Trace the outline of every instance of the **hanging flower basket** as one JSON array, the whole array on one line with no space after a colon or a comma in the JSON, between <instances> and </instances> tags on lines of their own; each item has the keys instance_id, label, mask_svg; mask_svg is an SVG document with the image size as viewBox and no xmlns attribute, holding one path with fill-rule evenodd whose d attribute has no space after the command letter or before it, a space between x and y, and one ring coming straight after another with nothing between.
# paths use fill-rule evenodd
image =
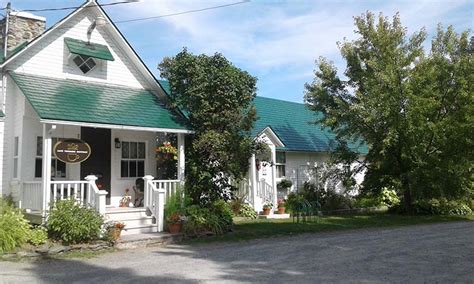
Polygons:
<instances>
[{"instance_id":1,"label":"hanging flower basket","mask_svg":"<svg viewBox=\"0 0 474 284\"><path fill-rule=\"evenodd\" d=\"M168 161L172 160L173 161L177 161L178 159L178 152L177 148L173 146L170 142L164 142L163 145L156 148L156 159L159 161Z\"/></svg>"}]
</instances>

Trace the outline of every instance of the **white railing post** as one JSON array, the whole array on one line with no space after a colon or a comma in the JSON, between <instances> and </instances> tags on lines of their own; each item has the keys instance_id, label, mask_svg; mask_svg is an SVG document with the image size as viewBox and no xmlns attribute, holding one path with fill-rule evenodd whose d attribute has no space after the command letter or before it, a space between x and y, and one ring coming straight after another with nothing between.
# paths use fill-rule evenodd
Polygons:
<instances>
[{"instance_id":1,"label":"white railing post","mask_svg":"<svg viewBox=\"0 0 474 284\"><path fill-rule=\"evenodd\" d=\"M107 191L102 191L98 189L96 183L97 177L93 175L85 176L85 180L88 181L88 188L93 190L88 190L88 194L94 194L94 196L90 196L90 200L94 200L94 206L100 214L105 214L106 212L106 201Z\"/></svg>"},{"instance_id":2,"label":"white railing post","mask_svg":"<svg viewBox=\"0 0 474 284\"><path fill-rule=\"evenodd\" d=\"M151 201L152 189L150 186L154 178L154 177L150 175L147 175L143 177L144 181L144 207L150 207Z\"/></svg>"},{"instance_id":3,"label":"white railing post","mask_svg":"<svg viewBox=\"0 0 474 284\"><path fill-rule=\"evenodd\" d=\"M154 214L156 219L157 231L161 233L164 229L164 208L165 190L161 189L156 189L155 187L153 196L154 200L153 199L154 207Z\"/></svg>"},{"instance_id":4,"label":"white railing post","mask_svg":"<svg viewBox=\"0 0 474 284\"><path fill-rule=\"evenodd\" d=\"M99 190L98 197L98 203L97 201L98 207L96 207L99 213L103 215L106 213L106 200L107 194L108 194L106 190Z\"/></svg>"}]
</instances>

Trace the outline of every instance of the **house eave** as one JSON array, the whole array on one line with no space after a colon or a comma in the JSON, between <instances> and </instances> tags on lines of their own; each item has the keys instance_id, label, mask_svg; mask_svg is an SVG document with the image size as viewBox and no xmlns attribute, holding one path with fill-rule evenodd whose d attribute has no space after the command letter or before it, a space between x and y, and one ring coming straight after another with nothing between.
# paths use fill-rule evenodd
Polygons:
<instances>
[{"instance_id":1,"label":"house eave","mask_svg":"<svg viewBox=\"0 0 474 284\"><path fill-rule=\"evenodd\" d=\"M98 128L112 129L123 130L140 131L153 132L165 132L169 133L188 134L193 134L194 131L182 129L161 128L147 127L131 126L125 125L105 124L97 123L93 123L74 121L57 120L45 119L40 119L40 123L51 124L63 125L74 126L80 126Z\"/></svg>"}]
</instances>

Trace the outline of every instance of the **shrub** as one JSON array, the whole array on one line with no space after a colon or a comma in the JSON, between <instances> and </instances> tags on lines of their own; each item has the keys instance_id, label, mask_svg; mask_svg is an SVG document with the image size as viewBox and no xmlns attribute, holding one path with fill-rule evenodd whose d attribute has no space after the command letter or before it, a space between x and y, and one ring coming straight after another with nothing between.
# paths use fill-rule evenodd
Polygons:
<instances>
[{"instance_id":1,"label":"shrub","mask_svg":"<svg viewBox=\"0 0 474 284\"><path fill-rule=\"evenodd\" d=\"M415 214L426 215L468 215L472 214L472 210L470 209L468 205L461 201L453 200L448 201L445 197L440 199L418 200L413 203L413 211Z\"/></svg>"},{"instance_id":2,"label":"shrub","mask_svg":"<svg viewBox=\"0 0 474 284\"><path fill-rule=\"evenodd\" d=\"M15 208L2 198L0 198L0 252L5 252L10 251L16 248L21 246L27 242L30 235L30 226L28 222L24 217L20 210Z\"/></svg>"},{"instance_id":3,"label":"shrub","mask_svg":"<svg viewBox=\"0 0 474 284\"><path fill-rule=\"evenodd\" d=\"M54 239L62 241L66 243L79 243L88 242L99 239L101 232L101 227L104 221L102 216L96 210L79 204L75 200L72 199L68 200L64 200L56 201L50 212L47 222L47 228L49 236Z\"/></svg>"},{"instance_id":4,"label":"shrub","mask_svg":"<svg viewBox=\"0 0 474 284\"><path fill-rule=\"evenodd\" d=\"M250 205L246 204L245 204L243 205L242 205L239 212L237 216L241 217L245 217L255 219L257 218L257 213Z\"/></svg>"},{"instance_id":5,"label":"shrub","mask_svg":"<svg viewBox=\"0 0 474 284\"><path fill-rule=\"evenodd\" d=\"M36 246L46 243L48 239L48 236L46 228L42 227L39 227L31 229L28 239L28 243L29 243Z\"/></svg>"},{"instance_id":6,"label":"shrub","mask_svg":"<svg viewBox=\"0 0 474 284\"><path fill-rule=\"evenodd\" d=\"M217 200L209 205L208 207L202 207L198 205L189 206L186 210L186 220L184 227L184 232L188 235L198 235L209 231L219 235L231 230L233 222L232 219L232 211L228 203L223 200Z\"/></svg>"},{"instance_id":7,"label":"shrub","mask_svg":"<svg viewBox=\"0 0 474 284\"><path fill-rule=\"evenodd\" d=\"M361 208L377 207L386 206L390 208L396 206L400 205L400 199L397 194L395 190L391 190L384 188L381 193L375 196L371 194L359 197L354 203L354 207Z\"/></svg>"},{"instance_id":8,"label":"shrub","mask_svg":"<svg viewBox=\"0 0 474 284\"><path fill-rule=\"evenodd\" d=\"M239 215L242 208L245 204L245 200L246 196L234 196L234 199L230 201L230 206L232 211L235 216L237 216Z\"/></svg>"}]
</instances>

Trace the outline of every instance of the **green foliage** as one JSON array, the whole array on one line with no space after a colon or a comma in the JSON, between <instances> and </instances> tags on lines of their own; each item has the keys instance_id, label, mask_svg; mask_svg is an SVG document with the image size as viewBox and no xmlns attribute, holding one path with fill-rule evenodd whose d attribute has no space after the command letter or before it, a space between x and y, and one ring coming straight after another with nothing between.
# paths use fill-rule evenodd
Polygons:
<instances>
[{"instance_id":1,"label":"green foliage","mask_svg":"<svg viewBox=\"0 0 474 284\"><path fill-rule=\"evenodd\" d=\"M101 232L101 228L104 222L103 217L94 209L78 204L75 200L72 199L68 200L60 200L55 202L50 211L46 226L50 237L56 240L62 241L66 243L84 243L99 239Z\"/></svg>"},{"instance_id":2,"label":"green foliage","mask_svg":"<svg viewBox=\"0 0 474 284\"><path fill-rule=\"evenodd\" d=\"M256 111L252 102L256 95L256 79L246 72L239 69L219 53L212 56L202 55L193 55L185 49L172 58L165 58L159 66L162 77L168 80L172 93L171 98L172 104L187 114L189 124L195 132L194 136L188 138L186 182L186 193L192 198L193 203L204 205L214 200L223 199L230 200L232 188L229 178L241 179L247 172L249 166L248 160L252 152L252 139L249 135L256 117Z\"/></svg>"},{"instance_id":3,"label":"green foliage","mask_svg":"<svg viewBox=\"0 0 474 284\"><path fill-rule=\"evenodd\" d=\"M348 195L336 193L333 189L326 189L312 182L306 182L303 187L298 194L302 195L304 199L310 202L318 202L320 205L322 210L326 211L342 209L349 209L353 207L353 201Z\"/></svg>"},{"instance_id":4,"label":"green foliage","mask_svg":"<svg viewBox=\"0 0 474 284\"><path fill-rule=\"evenodd\" d=\"M474 84L470 83L474 81L473 46L468 30L458 35L451 26L444 30L439 26L429 54L425 54L423 46L427 33L423 30L407 38L407 30L402 25L398 14L391 20L382 16L377 17L370 12L355 18L356 32L360 37L353 41L345 41L340 44L341 53L347 64L344 74L347 80L340 78L334 65L322 58L318 61L314 81L306 86L306 102L312 110L322 113L320 121L335 132L339 145L334 157L336 161L349 164L357 160L361 164L354 171L366 170L364 189L377 194L385 187L394 187L409 210L414 200L446 197L452 199L472 196L472 166L474 159L474 139L469 139L474 131ZM357 151L348 147L348 141L358 142L364 141L370 148L364 160L360 161Z\"/></svg>"},{"instance_id":5,"label":"green foliage","mask_svg":"<svg viewBox=\"0 0 474 284\"><path fill-rule=\"evenodd\" d=\"M167 199L164 209L165 218L168 223L179 222L181 221L180 215L184 215L184 209L185 203L183 195L181 190L179 188L175 193L171 194Z\"/></svg>"},{"instance_id":6,"label":"green foliage","mask_svg":"<svg viewBox=\"0 0 474 284\"><path fill-rule=\"evenodd\" d=\"M266 203L263 205L263 209L272 209L273 207L273 203L269 202L270 203Z\"/></svg>"},{"instance_id":7,"label":"green foliage","mask_svg":"<svg viewBox=\"0 0 474 284\"><path fill-rule=\"evenodd\" d=\"M254 152L256 159L260 161L261 162L271 162L272 160L272 151L268 144L263 141L258 141L258 140L254 143L253 148L254 146Z\"/></svg>"},{"instance_id":8,"label":"green foliage","mask_svg":"<svg viewBox=\"0 0 474 284\"><path fill-rule=\"evenodd\" d=\"M186 221L184 225L184 230L185 234L193 236L208 232L211 232L215 234L220 235L231 230L233 224L232 217L232 212L228 203L222 200L218 200L206 207L202 207L199 205L193 205L186 208Z\"/></svg>"},{"instance_id":9,"label":"green foliage","mask_svg":"<svg viewBox=\"0 0 474 284\"><path fill-rule=\"evenodd\" d=\"M48 239L48 234L46 228L45 228L41 226L40 227L32 228L30 231L30 233L28 239L28 243L29 243L36 246L46 243Z\"/></svg>"},{"instance_id":10,"label":"green foliage","mask_svg":"<svg viewBox=\"0 0 474 284\"><path fill-rule=\"evenodd\" d=\"M400 199L397 194L395 190L391 189L384 188L381 193L377 194L371 193L366 194L358 197L354 203L354 207L358 208L362 208L377 207L386 206L390 208L396 206L400 205Z\"/></svg>"},{"instance_id":11,"label":"green foliage","mask_svg":"<svg viewBox=\"0 0 474 284\"><path fill-rule=\"evenodd\" d=\"M244 204L240 209L237 215L235 216L241 217L245 217L255 219L257 218L257 213L250 205L246 204Z\"/></svg>"},{"instance_id":12,"label":"green foliage","mask_svg":"<svg viewBox=\"0 0 474 284\"><path fill-rule=\"evenodd\" d=\"M458 215L462 216L471 215L472 211L466 203L462 201L454 200L448 200L445 198L439 198L441 199L418 200L413 203L413 213L420 215ZM405 213L407 208L398 208L399 212Z\"/></svg>"},{"instance_id":13,"label":"green foliage","mask_svg":"<svg viewBox=\"0 0 474 284\"><path fill-rule=\"evenodd\" d=\"M28 240L30 235L30 225L23 215L20 210L15 208L2 198L0 198L0 252L7 252L12 250L25 244Z\"/></svg>"},{"instance_id":14,"label":"green foliage","mask_svg":"<svg viewBox=\"0 0 474 284\"><path fill-rule=\"evenodd\" d=\"M292 184L293 185L292 181L287 179L284 179L280 181L277 185L278 188L285 189L291 188Z\"/></svg>"}]
</instances>

